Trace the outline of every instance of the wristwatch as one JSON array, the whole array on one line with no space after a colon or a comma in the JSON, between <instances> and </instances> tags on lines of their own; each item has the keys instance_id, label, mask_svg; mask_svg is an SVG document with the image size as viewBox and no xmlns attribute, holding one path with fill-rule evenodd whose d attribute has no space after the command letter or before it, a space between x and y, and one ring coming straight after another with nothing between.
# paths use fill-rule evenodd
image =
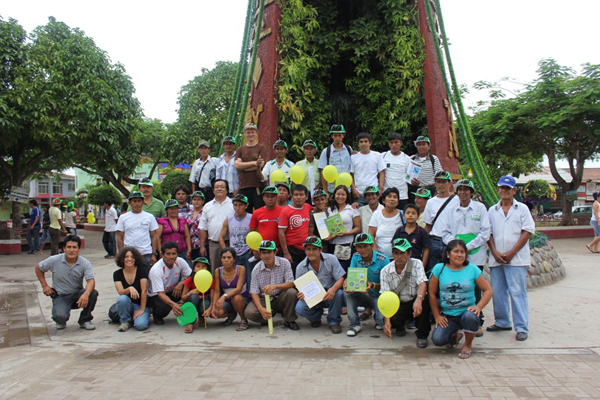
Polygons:
<instances>
[{"instance_id":1,"label":"wristwatch","mask_svg":"<svg viewBox=\"0 0 600 400\"><path fill-rule=\"evenodd\" d=\"M418 293L417 297L421 298L424 302L425 298L423 295L419 294Z\"/></svg>"},{"instance_id":2,"label":"wristwatch","mask_svg":"<svg viewBox=\"0 0 600 400\"><path fill-rule=\"evenodd\" d=\"M224 297L228 297L228 294L226 293L223 294Z\"/></svg>"}]
</instances>

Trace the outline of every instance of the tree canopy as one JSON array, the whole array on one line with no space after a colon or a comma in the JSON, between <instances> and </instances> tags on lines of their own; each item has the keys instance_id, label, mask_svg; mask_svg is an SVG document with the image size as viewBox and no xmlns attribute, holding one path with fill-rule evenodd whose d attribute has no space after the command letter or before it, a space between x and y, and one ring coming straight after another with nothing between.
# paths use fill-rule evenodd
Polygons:
<instances>
[{"instance_id":1,"label":"tree canopy","mask_svg":"<svg viewBox=\"0 0 600 400\"><path fill-rule=\"evenodd\" d=\"M518 164L527 159L539 160L544 154L548 157L551 173L563 190L563 194L571 190L576 190L582 181L585 161L596 158L600 147L600 65L584 64L580 74L571 68L559 65L554 59L544 59L539 62L538 79L526 86L526 90L512 98L492 101L491 106L486 110L479 112L473 117L472 126L474 134L483 154L488 156L492 159L497 155L510 158ZM572 223L571 211L572 203L563 195L563 224ZM562 159L568 162L571 181L565 180L558 172L557 161Z\"/></svg>"}]
</instances>

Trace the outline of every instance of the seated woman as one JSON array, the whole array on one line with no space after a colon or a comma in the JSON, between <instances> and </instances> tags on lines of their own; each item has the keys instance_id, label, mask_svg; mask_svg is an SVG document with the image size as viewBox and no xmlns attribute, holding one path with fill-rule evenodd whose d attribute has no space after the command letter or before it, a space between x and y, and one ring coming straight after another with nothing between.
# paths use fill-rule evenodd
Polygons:
<instances>
[{"instance_id":1,"label":"seated woman","mask_svg":"<svg viewBox=\"0 0 600 400\"><path fill-rule=\"evenodd\" d=\"M223 325L228 326L232 324L238 313L242 321L236 330L241 331L249 329L248 321L245 315L245 308L251 300L245 281L245 267L241 265L235 265L236 257L236 250L228 246L221 251L221 260L222 266L215 270L214 277L215 287L212 296L215 300L212 305L210 311L211 318L227 318Z\"/></svg>"},{"instance_id":2,"label":"seated woman","mask_svg":"<svg viewBox=\"0 0 600 400\"><path fill-rule=\"evenodd\" d=\"M165 204L165 209L167 213L167 216L158 218L157 221L159 227L158 231L158 235L161 241L161 245L171 241L177 243L178 247L178 256L182 258L186 261L190 259L191 251L191 243L189 229L184 218L178 217L178 201L174 199L168 199Z\"/></svg>"},{"instance_id":3,"label":"seated woman","mask_svg":"<svg viewBox=\"0 0 600 400\"><path fill-rule=\"evenodd\" d=\"M447 245L441 263L436 264L433 269L429 285L429 300L431 309L435 318L435 328L432 335L432 342L437 346L449 345L453 347L458 344L463 335L458 333L461 328L464 332L465 342L458 356L462 359L470 358L472 351L472 342L479 328L480 314L492 297L492 288L477 266L468 262L467 257L467 247L465 242L461 240L452 240ZM475 284L481 289L482 294L480 302L475 304Z\"/></svg>"},{"instance_id":4,"label":"seated woman","mask_svg":"<svg viewBox=\"0 0 600 400\"><path fill-rule=\"evenodd\" d=\"M193 272L184 282L184 286L181 298L183 302L191 302L196 308L198 315L198 326L204 325L204 318L210 316L210 310L211 300L210 293L214 288L215 284L214 279L209 290L205 293L201 293L197 288L194 280L196 273L202 270L206 270L210 271L210 264L209 260L203 257L199 257L193 261ZM194 329L194 324L187 324L184 328L184 333L192 333Z\"/></svg>"},{"instance_id":5,"label":"seated woman","mask_svg":"<svg viewBox=\"0 0 600 400\"><path fill-rule=\"evenodd\" d=\"M132 247L124 247L121 252L117 255L116 263L119 269L114 272L113 277L116 289L119 294L116 304L116 310L120 320L119 332L126 332L132 324L135 329L142 331L148 329L150 314L150 310L147 306L147 296L148 278L143 269L144 258L136 248Z\"/></svg>"}]
</instances>

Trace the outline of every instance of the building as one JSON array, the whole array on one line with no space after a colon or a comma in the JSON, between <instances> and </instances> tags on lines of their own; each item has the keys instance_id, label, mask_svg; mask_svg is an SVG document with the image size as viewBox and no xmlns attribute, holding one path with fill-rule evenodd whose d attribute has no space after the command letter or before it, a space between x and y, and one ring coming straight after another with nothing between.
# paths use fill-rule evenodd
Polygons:
<instances>
[{"instance_id":1,"label":"building","mask_svg":"<svg viewBox=\"0 0 600 400\"><path fill-rule=\"evenodd\" d=\"M50 204L53 199L58 198L73 198L76 194L75 176L73 175L58 173L54 173L42 178L34 178L29 181L29 197L37 200L40 206L44 204Z\"/></svg>"}]
</instances>

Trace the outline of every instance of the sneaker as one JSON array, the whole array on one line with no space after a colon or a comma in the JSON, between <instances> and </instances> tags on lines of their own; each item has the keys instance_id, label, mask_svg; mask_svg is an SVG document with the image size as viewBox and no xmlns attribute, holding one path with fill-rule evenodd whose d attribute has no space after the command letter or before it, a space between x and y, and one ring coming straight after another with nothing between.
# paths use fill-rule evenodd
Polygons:
<instances>
[{"instance_id":1,"label":"sneaker","mask_svg":"<svg viewBox=\"0 0 600 400\"><path fill-rule=\"evenodd\" d=\"M89 330L95 330L96 328L94 324L90 321L86 321L86 322L80 324L80 328L82 329Z\"/></svg>"},{"instance_id":2,"label":"sneaker","mask_svg":"<svg viewBox=\"0 0 600 400\"><path fill-rule=\"evenodd\" d=\"M66 324L62 324L56 323L56 329L59 330L64 330L66 328Z\"/></svg>"},{"instance_id":3,"label":"sneaker","mask_svg":"<svg viewBox=\"0 0 600 400\"><path fill-rule=\"evenodd\" d=\"M428 339L426 338L418 338L416 344L418 348L422 348L422 349L427 347L428 345Z\"/></svg>"},{"instance_id":4,"label":"sneaker","mask_svg":"<svg viewBox=\"0 0 600 400\"><path fill-rule=\"evenodd\" d=\"M347 332L347 336L352 337L356 336L362 329L360 325L356 326L351 326Z\"/></svg>"},{"instance_id":5,"label":"sneaker","mask_svg":"<svg viewBox=\"0 0 600 400\"><path fill-rule=\"evenodd\" d=\"M328 315L329 309L327 308L323 308L323 315L326 316Z\"/></svg>"},{"instance_id":6,"label":"sneaker","mask_svg":"<svg viewBox=\"0 0 600 400\"><path fill-rule=\"evenodd\" d=\"M405 336L407 332L406 331L404 324L401 324L403 325L397 328L396 329L396 336L400 337L404 337Z\"/></svg>"},{"instance_id":7,"label":"sneaker","mask_svg":"<svg viewBox=\"0 0 600 400\"><path fill-rule=\"evenodd\" d=\"M384 329L384 325L382 324L376 324L375 327L376 330L382 330Z\"/></svg>"},{"instance_id":8,"label":"sneaker","mask_svg":"<svg viewBox=\"0 0 600 400\"><path fill-rule=\"evenodd\" d=\"M365 307L361 306L358 306L357 308L357 312L363 312L365 311Z\"/></svg>"},{"instance_id":9,"label":"sneaker","mask_svg":"<svg viewBox=\"0 0 600 400\"><path fill-rule=\"evenodd\" d=\"M524 332L517 332L516 336L516 340L519 341L523 341L527 340L528 336L528 334Z\"/></svg>"},{"instance_id":10,"label":"sneaker","mask_svg":"<svg viewBox=\"0 0 600 400\"><path fill-rule=\"evenodd\" d=\"M330 328L333 334L337 334L341 333L342 330L340 325L338 324L333 324L335 325L330 325Z\"/></svg>"},{"instance_id":11,"label":"sneaker","mask_svg":"<svg viewBox=\"0 0 600 400\"><path fill-rule=\"evenodd\" d=\"M417 329L416 328L416 321L414 320L410 321L405 323L405 328L411 330Z\"/></svg>"},{"instance_id":12,"label":"sneaker","mask_svg":"<svg viewBox=\"0 0 600 400\"><path fill-rule=\"evenodd\" d=\"M126 323L121 323L118 329L119 332L125 332L129 329L130 325L127 321Z\"/></svg>"},{"instance_id":13,"label":"sneaker","mask_svg":"<svg viewBox=\"0 0 600 400\"><path fill-rule=\"evenodd\" d=\"M476 337L482 337L484 334L482 326L481 325L478 329L477 334L476 332Z\"/></svg>"}]
</instances>

